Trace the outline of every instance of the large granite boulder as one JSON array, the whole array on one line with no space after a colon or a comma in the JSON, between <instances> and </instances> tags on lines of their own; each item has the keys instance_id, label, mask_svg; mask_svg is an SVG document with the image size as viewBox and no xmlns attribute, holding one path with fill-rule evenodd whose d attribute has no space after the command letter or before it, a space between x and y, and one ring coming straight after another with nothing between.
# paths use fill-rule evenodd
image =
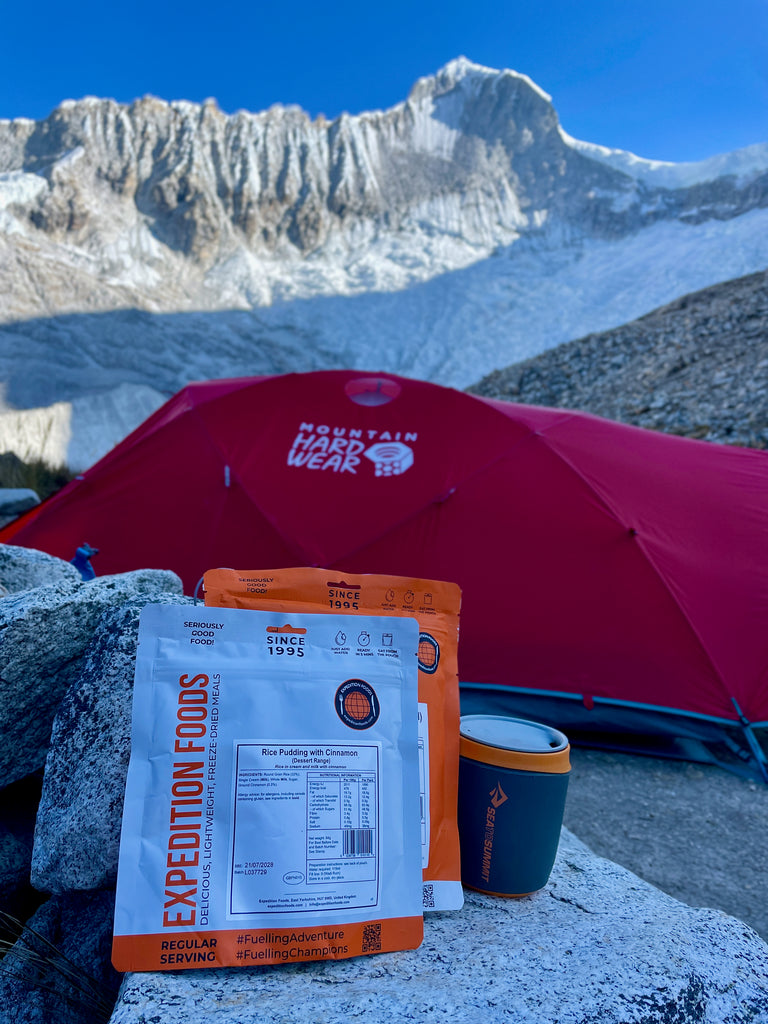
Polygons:
<instances>
[{"instance_id":1,"label":"large granite boulder","mask_svg":"<svg viewBox=\"0 0 768 1024\"><path fill-rule=\"evenodd\" d=\"M139 617L148 600L140 598L106 611L98 623L76 679L62 700L53 725L36 825L31 878L36 889L59 893L100 888L115 884L124 793L129 759L133 684ZM151 597L152 603L172 604L193 603L191 598L161 594Z\"/></svg>"},{"instance_id":2,"label":"large granite boulder","mask_svg":"<svg viewBox=\"0 0 768 1024\"><path fill-rule=\"evenodd\" d=\"M80 581L81 577L77 569L71 563L37 550L14 545L0 544L0 582L6 594L0 593L0 597L48 585L58 584L63 580Z\"/></svg>"},{"instance_id":3,"label":"large granite boulder","mask_svg":"<svg viewBox=\"0 0 768 1024\"><path fill-rule=\"evenodd\" d=\"M62 579L57 583L11 595L0 601L0 786L4 786L29 774L43 765L48 747L52 722L60 700L79 673L79 662L104 611L138 598L148 602L159 594L182 594L182 582L174 573L162 570L141 570L134 572L102 577L86 583L76 579Z\"/></svg>"},{"instance_id":4,"label":"large granite boulder","mask_svg":"<svg viewBox=\"0 0 768 1024\"><path fill-rule=\"evenodd\" d=\"M467 892L463 911L427 915L424 941L419 950L339 961L272 967L126 974L110 1024L285 1024L349 1024L350 1020L468 1024L543 1024L764 1024L768 1019L768 946L743 923L720 912L688 908L622 868L597 856L564 829L558 857L547 887L531 897L508 900Z\"/></svg>"},{"instance_id":5,"label":"large granite boulder","mask_svg":"<svg viewBox=\"0 0 768 1024\"><path fill-rule=\"evenodd\" d=\"M119 977L109 963L114 901L113 892L95 892L53 897L38 908L3 961L0 971L0 1024L53 1024L60 1021L70 1024L92 1024L108 1020L119 984Z\"/></svg>"}]
</instances>

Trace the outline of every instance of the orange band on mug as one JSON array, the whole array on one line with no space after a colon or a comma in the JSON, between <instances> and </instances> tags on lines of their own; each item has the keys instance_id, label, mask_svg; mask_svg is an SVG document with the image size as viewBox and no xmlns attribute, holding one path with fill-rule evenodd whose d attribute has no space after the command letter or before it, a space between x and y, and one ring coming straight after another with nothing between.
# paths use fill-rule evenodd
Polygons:
<instances>
[{"instance_id":1,"label":"orange band on mug","mask_svg":"<svg viewBox=\"0 0 768 1024\"><path fill-rule=\"evenodd\" d=\"M544 773L565 774L569 772L571 767L569 757L570 746L568 745L563 749L550 752L523 752L478 742L462 735L460 739L460 756L482 763L512 769Z\"/></svg>"},{"instance_id":2,"label":"orange band on mug","mask_svg":"<svg viewBox=\"0 0 768 1024\"><path fill-rule=\"evenodd\" d=\"M476 886L471 885L465 882L464 887L483 894L497 897L515 899L521 899L531 895L541 890L534 890L523 893L508 893L498 892L486 889L482 889Z\"/></svg>"}]
</instances>

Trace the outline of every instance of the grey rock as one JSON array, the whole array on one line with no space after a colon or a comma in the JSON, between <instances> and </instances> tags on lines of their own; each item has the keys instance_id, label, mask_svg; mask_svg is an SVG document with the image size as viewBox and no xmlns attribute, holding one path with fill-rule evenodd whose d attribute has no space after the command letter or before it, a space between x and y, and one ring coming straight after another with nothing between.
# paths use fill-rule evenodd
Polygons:
<instances>
[{"instance_id":1,"label":"grey rock","mask_svg":"<svg viewBox=\"0 0 768 1024\"><path fill-rule=\"evenodd\" d=\"M114 895L111 891L53 897L41 906L27 923L27 927L3 961L0 973L0 1024L54 1024L59 1021L69 1024L92 1024L108 1020L120 979L109 962L114 902Z\"/></svg>"},{"instance_id":2,"label":"grey rock","mask_svg":"<svg viewBox=\"0 0 768 1024\"><path fill-rule=\"evenodd\" d=\"M768 1021L768 947L744 924L719 912L688 908L615 864L596 856L564 828L557 860L547 887L531 897L507 900L467 892L463 911L426 917L424 942L418 950L341 961L272 967L127 974L110 1024L200 1024L214 1019L221 1024L348 1024L349 1020L451 1022L458 1024L543 1024L744 1024Z\"/></svg>"},{"instance_id":3,"label":"grey rock","mask_svg":"<svg viewBox=\"0 0 768 1024\"><path fill-rule=\"evenodd\" d=\"M0 514L18 514L40 503L40 499L36 492L29 488L20 488L0 487Z\"/></svg>"},{"instance_id":4,"label":"grey rock","mask_svg":"<svg viewBox=\"0 0 768 1024\"><path fill-rule=\"evenodd\" d=\"M125 783L129 760L133 682L140 610L148 602L142 598L108 610L100 619L76 680L63 698L53 725L36 825L31 878L36 889L55 893L102 888L115 883ZM150 602L165 604L193 603L191 598L160 594L152 597Z\"/></svg>"},{"instance_id":5,"label":"grey rock","mask_svg":"<svg viewBox=\"0 0 768 1024\"><path fill-rule=\"evenodd\" d=\"M15 517L40 503L40 498L34 490L27 488L12 488L0 487L0 520Z\"/></svg>"},{"instance_id":6,"label":"grey rock","mask_svg":"<svg viewBox=\"0 0 768 1024\"><path fill-rule=\"evenodd\" d=\"M43 586L55 584L65 580L80 581L80 575L75 567L68 562L37 550L14 545L0 544L0 582L8 593L13 594Z\"/></svg>"},{"instance_id":7,"label":"grey rock","mask_svg":"<svg viewBox=\"0 0 768 1024\"><path fill-rule=\"evenodd\" d=\"M139 597L146 600L163 593L182 593L182 583L174 573L162 570L142 570L134 572L102 577L87 583L70 579L4 598L0 603L0 775L0 785L6 785L29 774L43 765L49 742L51 727L59 702L78 675L79 662L104 611Z\"/></svg>"},{"instance_id":8,"label":"grey rock","mask_svg":"<svg viewBox=\"0 0 768 1024\"><path fill-rule=\"evenodd\" d=\"M618 328L568 342L532 358L493 372L467 390L482 396L518 402L581 410L622 422L692 438L768 449L768 270L694 292Z\"/></svg>"}]
</instances>

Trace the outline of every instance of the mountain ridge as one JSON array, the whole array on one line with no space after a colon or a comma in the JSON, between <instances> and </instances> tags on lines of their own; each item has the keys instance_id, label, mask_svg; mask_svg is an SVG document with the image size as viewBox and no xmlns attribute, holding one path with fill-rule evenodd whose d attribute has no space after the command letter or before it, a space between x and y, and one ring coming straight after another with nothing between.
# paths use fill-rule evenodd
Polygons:
<instances>
[{"instance_id":1,"label":"mountain ridge","mask_svg":"<svg viewBox=\"0 0 768 1024\"><path fill-rule=\"evenodd\" d=\"M464 265L524 236L545 236L549 226L607 241L672 218L695 224L715 218L728 219L768 204L768 146L741 181L725 167L719 178L671 187L653 185L654 163L635 158L620 169L614 166L616 152L577 142L563 132L548 95L518 72L487 70L460 57L416 83L407 99L386 110L313 122L301 108L274 106L263 112L224 114L211 100L201 105L146 97L127 105L92 98L65 102L43 121L0 122L0 186L15 186L23 202L5 201L5 231L38 243L67 244L80 250L80 270L93 273L107 289L134 285L133 305L153 309L255 307L285 297L403 286ZM277 277L298 277L291 264L319 254L335 265L336 274L324 266L311 282L281 281L252 263L276 256L283 262ZM383 242L385 271L357 281L352 266L340 275L339 256L358 257L373 242ZM13 316L83 310L59 298L54 307L42 308L34 291ZM239 280L222 296L219 266L238 259ZM391 239L411 234L410 267L403 267ZM441 254L424 245L423 235L441 236L447 251ZM182 288L162 289L175 277L183 282Z\"/></svg>"},{"instance_id":2,"label":"mountain ridge","mask_svg":"<svg viewBox=\"0 0 768 1024\"><path fill-rule=\"evenodd\" d=\"M768 267L768 144L691 165L669 165L572 139L563 131L549 96L520 72L490 69L459 58L416 82L407 98L387 110L313 120L297 106L225 115L212 100L202 104L145 97L129 105L93 98L65 102L42 121L0 121L0 378L5 388L0 415L14 417L14 445L29 411L30 436L45 436L46 407L57 405L55 435L64 460L81 467L131 430L131 394L138 413L191 379L341 366L397 372L463 388L493 370L588 333L615 327L689 291Z\"/></svg>"}]
</instances>

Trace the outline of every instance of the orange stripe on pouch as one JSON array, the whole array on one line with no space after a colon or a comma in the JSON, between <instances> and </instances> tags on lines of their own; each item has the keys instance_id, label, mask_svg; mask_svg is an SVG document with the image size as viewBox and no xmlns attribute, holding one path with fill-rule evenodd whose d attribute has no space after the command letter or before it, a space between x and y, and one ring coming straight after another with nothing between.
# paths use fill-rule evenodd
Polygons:
<instances>
[{"instance_id":1,"label":"orange stripe on pouch","mask_svg":"<svg viewBox=\"0 0 768 1024\"><path fill-rule=\"evenodd\" d=\"M200 969L229 966L248 967L329 959L345 959L367 953L396 951L417 948L423 940L423 917L419 915L378 921L289 928L269 928L230 930L190 931L175 934L165 933L113 936L112 963L119 972Z\"/></svg>"}]
</instances>

